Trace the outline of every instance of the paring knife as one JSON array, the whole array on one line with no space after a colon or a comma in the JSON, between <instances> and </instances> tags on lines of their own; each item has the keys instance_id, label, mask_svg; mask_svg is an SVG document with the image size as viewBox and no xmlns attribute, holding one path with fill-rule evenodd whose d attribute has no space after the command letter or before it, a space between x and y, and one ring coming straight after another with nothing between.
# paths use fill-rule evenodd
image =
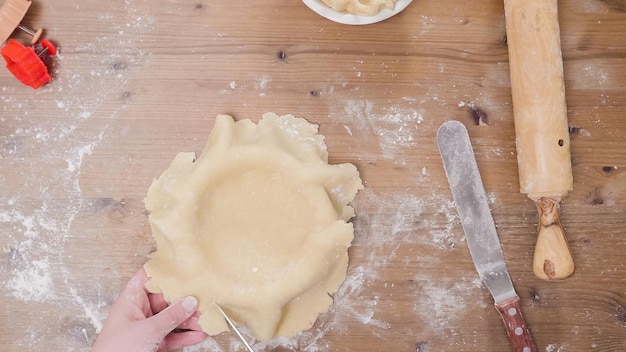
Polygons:
<instances>
[{"instance_id":1,"label":"paring knife","mask_svg":"<svg viewBox=\"0 0 626 352\"><path fill-rule=\"evenodd\" d=\"M443 124L437 132L437 143L443 162L445 171L456 205L472 258L479 276L494 297L495 305L505 324L508 336L515 352L535 352L537 349L528 329L520 309L519 298L514 288L506 266L498 237L467 130L463 124L457 121L450 121Z\"/></svg>"},{"instance_id":2,"label":"paring knife","mask_svg":"<svg viewBox=\"0 0 626 352\"><path fill-rule=\"evenodd\" d=\"M224 311L216 302L215 304L221 314L225 319L228 324L234 331L242 342L246 348L249 352L255 352L250 345L245 339L234 323Z\"/></svg>"}]
</instances>

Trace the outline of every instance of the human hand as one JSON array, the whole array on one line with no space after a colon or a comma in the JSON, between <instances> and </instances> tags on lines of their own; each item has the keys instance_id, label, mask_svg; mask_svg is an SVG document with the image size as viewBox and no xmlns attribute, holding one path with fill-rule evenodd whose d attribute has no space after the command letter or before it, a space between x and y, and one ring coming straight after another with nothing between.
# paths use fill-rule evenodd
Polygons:
<instances>
[{"instance_id":1,"label":"human hand","mask_svg":"<svg viewBox=\"0 0 626 352\"><path fill-rule=\"evenodd\" d=\"M149 279L143 267L130 280L113 306L93 347L92 352L110 352L114 351L137 352L161 352L181 348L199 343L205 339L207 335L202 331L197 322L199 314L197 310L198 302L195 297L187 297L169 306L160 294L151 294L145 286ZM182 332L172 332L179 328Z\"/></svg>"}]
</instances>

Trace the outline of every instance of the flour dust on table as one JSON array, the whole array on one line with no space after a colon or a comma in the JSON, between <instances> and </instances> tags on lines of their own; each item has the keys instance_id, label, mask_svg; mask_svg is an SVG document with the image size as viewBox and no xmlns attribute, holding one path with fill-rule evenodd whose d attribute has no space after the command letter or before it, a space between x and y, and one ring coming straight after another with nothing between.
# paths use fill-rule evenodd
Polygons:
<instances>
[{"instance_id":1,"label":"flour dust on table","mask_svg":"<svg viewBox=\"0 0 626 352\"><path fill-rule=\"evenodd\" d=\"M93 200L84 197L80 181L85 162L98 148L111 142L112 137L107 123L97 118L102 112L113 118L127 106L121 105L103 112L102 107L124 90L134 69L145 65L151 54L138 48L138 33L152 31L152 15L135 8L129 1L124 5L129 17L120 19L103 12L97 20L117 29L115 37L97 34L92 37L87 33L82 37L85 41L72 46L68 43L61 43L57 60L50 68L54 81L35 92L24 93L21 87L4 86L0 91L0 123L19 126L0 137L0 170L11 170L19 176L20 183L8 183L4 176L0 175L0 193L8 195L0 204L0 224L3 228L0 244L0 256L4 259L0 267L0 294L6 302L6 315L24 314L23 306L33 307L26 311L28 326L12 330L16 347L34 351L48 349L51 341L61 341L70 350L80 350L90 346L101 327L108 306L117 294L104 290L101 278L82 279L82 270L70 269L73 253L69 250L76 240L82 240L89 235L74 232L76 223L92 205ZM52 307L65 313L55 318L55 327L42 317L39 307ZM129 50L112 53L105 48L125 46ZM53 112L54 119L42 118L40 111ZM49 32L59 32L59 23L48 27ZM115 265L111 265L112 272L116 271Z\"/></svg>"}]
</instances>

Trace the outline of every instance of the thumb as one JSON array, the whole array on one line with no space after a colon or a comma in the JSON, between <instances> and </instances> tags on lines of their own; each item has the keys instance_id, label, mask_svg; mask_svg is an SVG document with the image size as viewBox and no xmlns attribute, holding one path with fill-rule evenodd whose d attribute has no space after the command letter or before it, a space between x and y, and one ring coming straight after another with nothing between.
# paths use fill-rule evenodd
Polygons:
<instances>
[{"instance_id":1,"label":"thumb","mask_svg":"<svg viewBox=\"0 0 626 352\"><path fill-rule=\"evenodd\" d=\"M197 310L198 305L198 301L194 296L189 296L184 298L148 319L153 326L154 331L160 334L162 338L169 334L169 333L184 322Z\"/></svg>"}]
</instances>

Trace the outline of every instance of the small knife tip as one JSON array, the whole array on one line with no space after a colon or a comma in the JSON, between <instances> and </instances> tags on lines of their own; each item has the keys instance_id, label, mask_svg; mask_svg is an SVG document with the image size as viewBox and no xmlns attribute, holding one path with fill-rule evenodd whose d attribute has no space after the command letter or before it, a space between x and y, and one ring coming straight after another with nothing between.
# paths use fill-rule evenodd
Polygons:
<instances>
[{"instance_id":1,"label":"small knife tip","mask_svg":"<svg viewBox=\"0 0 626 352\"><path fill-rule=\"evenodd\" d=\"M233 330L237 335L244 345L248 351L249 352L255 352L251 346L243 336L242 334L235 325L234 323L225 312L220 305L216 302L214 302L215 305L218 309L220 313L225 319L227 323Z\"/></svg>"}]
</instances>

